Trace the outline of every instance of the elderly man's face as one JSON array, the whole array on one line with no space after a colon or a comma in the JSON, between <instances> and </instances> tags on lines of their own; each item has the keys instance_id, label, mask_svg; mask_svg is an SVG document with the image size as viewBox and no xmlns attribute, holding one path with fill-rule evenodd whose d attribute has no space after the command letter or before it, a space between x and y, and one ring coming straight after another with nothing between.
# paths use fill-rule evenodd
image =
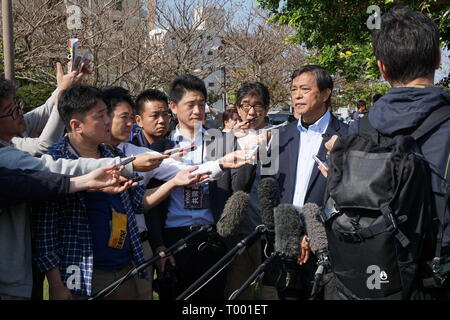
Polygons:
<instances>
[{"instance_id":1,"label":"elderly man's face","mask_svg":"<svg viewBox=\"0 0 450 320\"><path fill-rule=\"evenodd\" d=\"M322 91L319 90L314 74L310 72L305 72L293 79L291 86L291 96L292 102L296 115L301 116L306 123L311 119L315 121L326 111L326 102L331 92L330 88Z\"/></svg>"}]
</instances>

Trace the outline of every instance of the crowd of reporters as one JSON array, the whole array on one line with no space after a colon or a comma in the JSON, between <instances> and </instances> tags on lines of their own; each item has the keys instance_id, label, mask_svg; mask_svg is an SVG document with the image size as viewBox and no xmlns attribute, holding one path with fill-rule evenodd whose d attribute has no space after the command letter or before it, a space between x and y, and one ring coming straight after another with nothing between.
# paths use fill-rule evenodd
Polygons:
<instances>
[{"instance_id":1,"label":"crowd of reporters","mask_svg":"<svg viewBox=\"0 0 450 320\"><path fill-rule=\"evenodd\" d=\"M362 105L350 126L332 114L333 79L322 66L306 65L294 71L291 77L291 101L297 119L275 127L266 121L270 106L270 92L264 84L257 82L244 82L236 93L236 103L228 106L223 115L223 132L208 127L205 118L207 91L202 80L190 74L181 75L172 81L168 95L157 89L146 89L133 98L126 89L119 87L98 88L80 84L88 66L64 74L61 64L57 65L58 88L43 106L24 114L12 81L0 79L0 299L42 299L44 276L48 282L50 299L128 299L151 300L155 290L161 300L190 299L196 300L257 299L275 300L338 299L333 274L333 262L326 253L329 240L317 218L326 203L329 158L336 140L361 132L361 118L366 118L378 133L392 137L416 127L438 108L450 108L450 93L433 86L434 72L440 61L438 34L435 24L427 18L404 7L398 7L383 15L382 28L374 33L373 44L381 73L394 89L378 100L368 113ZM442 181L449 169L450 123L448 118L418 143L421 152L431 167L432 207L442 224L442 256L448 255L450 247L448 193ZM448 282L442 288L431 292L432 298L449 299ZM255 296L253 282L259 279L259 294ZM313 155L322 161L318 167ZM397 47L401 38L404 48Z\"/></svg>"}]
</instances>

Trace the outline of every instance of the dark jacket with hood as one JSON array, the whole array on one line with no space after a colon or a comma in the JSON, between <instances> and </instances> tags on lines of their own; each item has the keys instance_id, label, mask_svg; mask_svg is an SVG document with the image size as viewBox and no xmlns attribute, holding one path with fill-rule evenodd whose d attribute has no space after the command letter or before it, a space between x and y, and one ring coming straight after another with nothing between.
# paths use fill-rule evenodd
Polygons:
<instances>
[{"instance_id":1,"label":"dark jacket with hood","mask_svg":"<svg viewBox=\"0 0 450 320\"><path fill-rule=\"evenodd\" d=\"M413 130L419 126L431 112L441 107L450 108L450 93L435 87L418 88L412 87L401 87L391 89L388 93L378 100L370 111L368 117L370 124L382 134L388 136L394 136L400 132L409 129ZM446 170L450 170L448 167L450 147L450 120L448 120L417 141L425 158L433 169L437 171L439 175L445 177ZM445 181L432 171L432 187L437 210L440 221L444 223L445 229L443 242L444 246L450 247L450 210L448 207L444 214L445 204ZM359 131L359 121L354 121L349 129L349 133L355 133Z\"/></svg>"}]
</instances>

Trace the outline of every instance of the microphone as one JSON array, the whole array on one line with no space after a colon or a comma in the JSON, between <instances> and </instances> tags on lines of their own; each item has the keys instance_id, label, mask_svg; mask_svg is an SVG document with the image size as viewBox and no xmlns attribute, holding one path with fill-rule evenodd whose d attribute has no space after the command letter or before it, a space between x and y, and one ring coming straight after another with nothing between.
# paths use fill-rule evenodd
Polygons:
<instances>
[{"instance_id":1,"label":"microphone","mask_svg":"<svg viewBox=\"0 0 450 320\"><path fill-rule=\"evenodd\" d=\"M306 203L301 210L305 220L307 234L310 239L310 247L312 251L316 256L318 260L317 264L318 266L315 274L313 287L311 294L311 299L314 299L318 291L320 283L324 273L331 269L328 251L328 242L325 229L321 222L317 219L320 213L320 209L318 205L314 203Z\"/></svg>"},{"instance_id":2,"label":"microphone","mask_svg":"<svg viewBox=\"0 0 450 320\"><path fill-rule=\"evenodd\" d=\"M123 283L136 275L141 271L163 258L174 254L184 249L195 239L200 236L204 236L204 234L209 234L214 231L213 226L209 225L201 226L198 230L194 231L185 237L180 239L175 243L171 246L165 250L160 252L129 271L129 272L122 277L112 283L92 296L87 300L94 300L99 299L111 293Z\"/></svg>"},{"instance_id":3,"label":"microphone","mask_svg":"<svg viewBox=\"0 0 450 320\"><path fill-rule=\"evenodd\" d=\"M234 300L239 296L259 278L264 275L264 271L268 265L272 263L276 258L280 257L284 259L294 259L298 256L299 250L298 248L300 235L304 232L303 227L301 223L300 216L295 207L289 204L279 204L274 210L274 217L273 217L275 233L275 251L259 266L239 289L232 293L228 300ZM293 277L287 276L287 280Z\"/></svg>"},{"instance_id":4,"label":"microphone","mask_svg":"<svg viewBox=\"0 0 450 320\"><path fill-rule=\"evenodd\" d=\"M206 234L211 234L214 230L212 226L202 226L200 229L193 232L184 238L180 239L170 247L154 256L135 268L127 274L100 291L88 300L100 299L114 290L125 281L129 279L148 266L167 256L172 255L186 248L195 239ZM250 198L248 194L242 191L238 191L231 196L227 201L221 216L216 226L217 232L220 236L225 237L233 235L246 214ZM205 242L198 247L200 248Z\"/></svg>"},{"instance_id":5,"label":"microphone","mask_svg":"<svg viewBox=\"0 0 450 320\"><path fill-rule=\"evenodd\" d=\"M237 191L228 199L226 203L222 214L216 226L219 235L225 238L234 235L247 212L247 209L249 204L250 198L249 194L242 191Z\"/></svg>"},{"instance_id":6,"label":"microphone","mask_svg":"<svg viewBox=\"0 0 450 320\"><path fill-rule=\"evenodd\" d=\"M275 251L279 252L284 259L294 259L298 257L299 251L299 241L300 237L304 232L304 228L301 222L300 215L294 206L290 204L281 204L274 209L275 232Z\"/></svg>"},{"instance_id":7,"label":"microphone","mask_svg":"<svg viewBox=\"0 0 450 320\"><path fill-rule=\"evenodd\" d=\"M277 181L273 178L269 177L261 180L258 186L257 193L258 200L260 205L260 211L262 219L266 227L270 232L274 232L274 208L280 204L280 196L279 185Z\"/></svg>"},{"instance_id":8,"label":"microphone","mask_svg":"<svg viewBox=\"0 0 450 320\"><path fill-rule=\"evenodd\" d=\"M258 225L254 231L238 243L231 249L217 262L188 288L175 299L178 300L186 300L193 295L216 276L230 264L238 254L240 254L263 234L267 231L266 225ZM217 225L217 231L221 236L226 237L234 234L246 213L250 198L248 194L241 191L237 191L229 198L224 208L223 214ZM268 214L261 218L264 224L273 219Z\"/></svg>"}]
</instances>

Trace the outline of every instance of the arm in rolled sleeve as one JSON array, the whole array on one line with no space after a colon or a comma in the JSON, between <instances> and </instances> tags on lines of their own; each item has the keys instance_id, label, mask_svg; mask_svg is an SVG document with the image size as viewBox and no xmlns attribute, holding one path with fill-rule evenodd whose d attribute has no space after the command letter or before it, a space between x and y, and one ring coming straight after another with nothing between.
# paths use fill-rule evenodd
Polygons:
<instances>
[{"instance_id":1,"label":"arm in rolled sleeve","mask_svg":"<svg viewBox=\"0 0 450 320\"><path fill-rule=\"evenodd\" d=\"M59 91L55 90L46 102L41 106L36 108L31 111L26 113L24 116L27 126L27 130L24 135L32 138L34 137L38 137L43 130L46 125L53 110L57 109L55 105L56 101Z\"/></svg>"},{"instance_id":2,"label":"arm in rolled sleeve","mask_svg":"<svg viewBox=\"0 0 450 320\"><path fill-rule=\"evenodd\" d=\"M114 158L93 159L87 158L82 158L75 160L64 159L62 158L55 160L49 155L44 155L40 158L34 157L25 152L9 146L6 146L0 149L0 166L10 169L26 169L47 171L69 175L81 175L86 174L98 168L119 164L122 159L118 157ZM125 166L124 175L133 175L132 163L130 163Z\"/></svg>"},{"instance_id":3,"label":"arm in rolled sleeve","mask_svg":"<svg viewBox=\"0 0 450 320\"><path fill-rule=\"evenodd\" d=\"M64 130L65 126L64 123L60 117L57 107L53 107L50 117L44 117L47 119L46 124L42 131L38 137L14 137L11 142L15 147L19 149L27 152L34 156L40 156L47 153L49 147L61 139L64 134Z\"/></svg>"},{"instance_id":4,"label":"arm in rolled sleeve","mask_svg":"<svg viewBox=\"0 0 450 320\"><path fill-rule=\"evenodd\" d=\"M153 178L160 180L167 181L173 178L179 171L189 169L193 167L193 165L186 164L175 160L171 158L168 158L163 161L160 166L153 171ZM209 161L198 165L199 168L192 174L202 174L207 172L211 172L210 176L203 182L207 182L217 180L222 177L224 171L220 168L219 159L214 161Z\"/></svg>"}]
</instances>

